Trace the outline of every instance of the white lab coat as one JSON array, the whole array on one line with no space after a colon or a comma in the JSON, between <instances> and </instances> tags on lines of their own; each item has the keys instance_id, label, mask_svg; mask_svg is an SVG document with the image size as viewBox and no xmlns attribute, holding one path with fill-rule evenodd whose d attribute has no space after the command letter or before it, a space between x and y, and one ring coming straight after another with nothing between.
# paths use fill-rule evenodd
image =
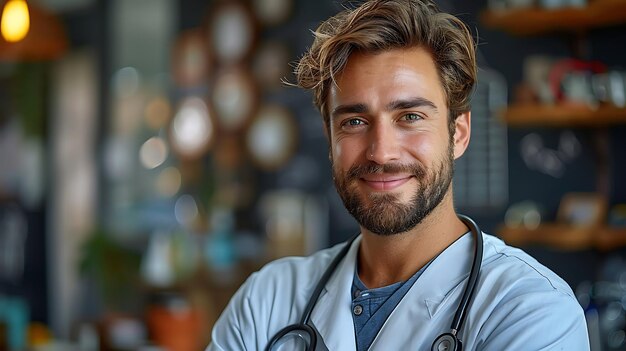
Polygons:
<instances>
[{"instance_id":1,"label":"white lab coat","mask_svg":"<svg viewBox=\"0 0 626 351\"><path fill-rule=\"evenodd\" d=\"M570 288L562 279L521 250L506 245L495 237L484 234L484 251L481 272L473 301L460 335L465 350L501 351L506 350L565 350L569 351L590 350L584 314ZM313 290L324 271L343 243L305 258L286 258L270 263L258 272L251 275L234 296L214 327L207 351L224 350L263 350L276 332L288 325L298 322ZM433 260L388 318L369 350L430 350L432 343L440 333L448 332L469 275L473 253L473 237L468 232ZM318 331L328 349L334 351L355 350L355 335L351 307L351 288L360 238L356 238L348 253L326 285L311 315L311 323Z\"/></svg>"}]
</instances>

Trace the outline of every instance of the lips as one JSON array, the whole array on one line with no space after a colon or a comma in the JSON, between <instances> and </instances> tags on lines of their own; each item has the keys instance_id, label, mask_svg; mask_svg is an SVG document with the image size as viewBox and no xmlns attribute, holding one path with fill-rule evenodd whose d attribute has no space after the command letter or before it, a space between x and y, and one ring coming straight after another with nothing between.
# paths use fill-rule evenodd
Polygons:
<instances>
[{"instance_id":1,"label":"lips","mask_svg":"<svg viewBox=\"0 0 626 351\"><path fill-rule=\"evenodd\" d=\"M370 174L359 179L371 188L378 191L388 191L396 189L404 184L410 180L414 176L410 175L394 174L395 175L375 174Z\"/></svg>"}]
</instances>

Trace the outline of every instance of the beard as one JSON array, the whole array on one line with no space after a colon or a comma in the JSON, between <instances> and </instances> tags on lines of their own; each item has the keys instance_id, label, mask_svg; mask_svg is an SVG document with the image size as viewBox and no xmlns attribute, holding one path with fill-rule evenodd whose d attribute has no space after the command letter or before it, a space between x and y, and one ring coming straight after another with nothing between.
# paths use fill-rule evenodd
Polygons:
<instances>
[{"instance_id":1,"label":"beard","mask_svg":"<svg viewBox=\"0 0 626 351\"><path fill-rule=\"evenodd\" d=\"M335 167L333 161L333 177L336 188L347 210L357 221L360 225L375 234L386 236L407 232L423 221L443 200L450 186L453 176L453 146L451 143L447 153L435 167L429 171L421 163L407 164L389 164L381 165L373 163L354 165L345 173L340 173ZM401 202L397 194L387 193L368 193L365 200L358 189L358 183L365 174L388 174L401 173L412 174L418 183L418 187L408 203Z\"/></svg>"}]
</instances>

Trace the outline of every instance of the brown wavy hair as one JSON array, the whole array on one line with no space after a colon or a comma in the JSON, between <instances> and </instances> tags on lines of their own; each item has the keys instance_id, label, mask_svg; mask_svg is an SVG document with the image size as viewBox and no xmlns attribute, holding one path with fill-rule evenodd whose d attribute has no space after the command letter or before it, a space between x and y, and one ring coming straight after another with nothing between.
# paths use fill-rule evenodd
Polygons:
<instances>
[{"instance_id":1,"label":"brown wavy hair","mask_svg":"<svg viewBox=\"0 0 626 351\"><path fill-rule=\"evenodd\" d=\"M314 43L296 64L295 71L297 86L314 91L314 103L321 113L327 128L329 127L329 112L327 108L327 98L331 85L335 83L335 77L342 72L352 52L357 51L374 53L394 49L420 46L425 48L432 54L446 97L449 113L449 126L453 132L455 118L460 114L470 110L470 96L476 80L476 69L475 46L472 36L466 25L455 16L440 11L436 4L430 0L370 0L353 9L346 9L322 23L314 33Z\"/></svg>"}]
</instances>

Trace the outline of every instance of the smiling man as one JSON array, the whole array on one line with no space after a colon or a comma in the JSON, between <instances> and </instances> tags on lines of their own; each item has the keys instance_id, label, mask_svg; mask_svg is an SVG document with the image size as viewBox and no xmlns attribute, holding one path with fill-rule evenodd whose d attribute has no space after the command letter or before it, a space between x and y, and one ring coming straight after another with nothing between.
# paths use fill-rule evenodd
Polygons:
<instances>
[{"instance_id":1,"label":"smiling man","mask_svg":"<svg viewBox=\"0 0 626 351\"><path fill-rule=\"evenodd\" d=\"M453 16L440 12L435 4L427 0L372 0L329 19L318 28L314 43L297 65L298 86L314 91L314 102L323 117L335 185L346 207L360 225L360 234L353 240L305 258L287 258L275 261L251 276L238 291L214 327L209 350L392 350L589 350L584 314L567 283L528 255L479 230L472 220L455 213L452 190L453 163L467 148L471 132L470 95L476 79L474 44L465 24Z\"/></svg>"}]
</instances>

